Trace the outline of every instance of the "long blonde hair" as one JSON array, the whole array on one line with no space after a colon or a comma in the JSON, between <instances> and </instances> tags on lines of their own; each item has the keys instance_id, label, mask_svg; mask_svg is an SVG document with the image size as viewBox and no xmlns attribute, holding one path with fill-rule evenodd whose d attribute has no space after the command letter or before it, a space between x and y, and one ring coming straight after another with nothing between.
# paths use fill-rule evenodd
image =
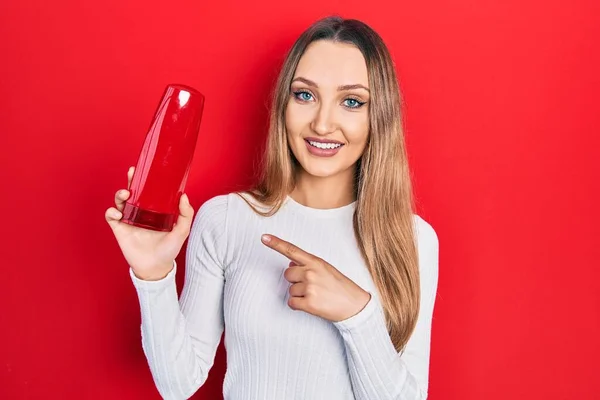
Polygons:
<instances>
[{"instance_id":1,"label":"long blonde hair","mask_svg":"<svg viewBox=\"0 0 600 400\"><path fill-rule=\"evenodd\" d=\"M327 40L354 44L363 53L368 70L371 95L369 110L369 120L370 130L368 143L356 166L355 183L356 207L353 219L355 235L363 257L377 288L384 310L389 334L397 351L403 350L415 326L419 310L420 290L418 264L413 221L413 197L400 112L400 93L392 59L386 46L378 34L362 21L329 16L314 23L297 40L289 52L277 80L271 106L269 132L258 183L246 192L259 202L270 207L269 211L261 211L242 196L255 211L264 216L272 215L279 210L289 193L294 189L296 170L300 167L288 145L285 124L285 112L290 93L290 86L298 63L308 45L315 40Z\"/></svg>"}]
</instances>

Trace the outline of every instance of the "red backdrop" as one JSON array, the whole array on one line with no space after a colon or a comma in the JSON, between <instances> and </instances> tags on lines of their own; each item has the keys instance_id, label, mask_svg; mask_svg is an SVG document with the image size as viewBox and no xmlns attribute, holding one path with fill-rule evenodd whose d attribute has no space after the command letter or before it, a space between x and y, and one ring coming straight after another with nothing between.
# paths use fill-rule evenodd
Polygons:
<instances>
[{"instance_id":1,"label":"red backdrop","mask_svg":"<svg viewBox=\"0 0 600 400\"><path fill-rule=\"evenodd\" d=\"M595 0L568 3L526 0L392 2L332 1L283 2L272 0L252 5L229 1L58 1L11 0L0 4L0 136L3 227L0 303L0 399L158 399L141 347L137 299L124 261L104 219L104 210L111 205L114 192L125 185L127 166L134 164L149 122L164 86L171 82L187 83L203 91L207 98L200 139L187 189L195 209L213 195L231 191L250 181L265 132L269 91L286 49L307 25L330 12L361 18L381 33L394 55L406 103L406 127L420 213L435 226L441 241L439 294L434 318L430 391L430 399L591 399L600 397L596 360L600 357L599 195L597 150L600 121L597 96L600 91L600 10ZM222 348L208 382L195 399L219 399L225 364Z\"/></svg>"}]
</instances>

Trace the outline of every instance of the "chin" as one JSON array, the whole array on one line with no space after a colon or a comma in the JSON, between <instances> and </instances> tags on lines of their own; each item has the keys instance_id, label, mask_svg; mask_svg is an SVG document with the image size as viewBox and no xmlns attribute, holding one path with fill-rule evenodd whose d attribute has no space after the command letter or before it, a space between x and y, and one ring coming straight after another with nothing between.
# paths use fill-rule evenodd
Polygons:
<instances>
[{"instance_id":1,"label":"chin","mask_svg":"<svg viewBox=\"0 0 600 400\"><path fill-rule=\"evenodd\" d=\"M308 175L316 177L324 178L337 175L343 170L339 165L323 165L326 163L312 162L301 164L301 165L304 170Z\"/></svg>"},{"instance_id":2,"label":"chin","mask_svg":"<svg viewBox=\"0 0 600 400\"><path fill-rule=\"evenodd\" d=\"M333 171L325 169L316 169L312 168L314 169L305 169L306 172L310 175L315 177L324 178L336 175L337 171Z\"/></svg>"}]
</instances>

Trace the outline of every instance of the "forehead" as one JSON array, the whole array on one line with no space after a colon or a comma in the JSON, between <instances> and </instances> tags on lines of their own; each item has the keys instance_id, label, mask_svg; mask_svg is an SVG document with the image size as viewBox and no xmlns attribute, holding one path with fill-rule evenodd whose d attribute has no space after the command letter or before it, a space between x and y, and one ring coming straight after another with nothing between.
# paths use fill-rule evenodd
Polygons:
<instances>
[{"instance_id":1,"label":"forehead","mask_svg":"<svg viewBox=\"0 0 600 400\"><path fill-rule=\"evenodd\" d=\"M340 43L324 40L320 40L310 44L305 51L300 60L295 73L294 77L301 76L315 82L320 86L336 86L348 84L360 84L368 86L368 72L365 60L362 54L358 48L352 44L344 43Z\"/></svg>"}]
</instances>

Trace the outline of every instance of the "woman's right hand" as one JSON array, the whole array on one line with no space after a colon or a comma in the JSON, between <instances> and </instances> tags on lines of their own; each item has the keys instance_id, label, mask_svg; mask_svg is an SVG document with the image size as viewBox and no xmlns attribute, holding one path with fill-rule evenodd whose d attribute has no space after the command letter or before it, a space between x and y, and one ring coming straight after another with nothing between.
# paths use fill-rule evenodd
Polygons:
<instances>
[{"instance_id":1,"label":"woman's right hand","mask_svg":"<svg viewBox=\"0 0 600 400\"><path fill-rule=\"evenodd\" d=\"M122 252L127 262L137 277L144 280L159 280L165 277L172 269L176 258L189 234L192 224L194 211L186 194L181 195L179 206L180 214L172 231L164 232L137 227L121 221L124 204L130 195L129 191L135 167L130 167L127 174L128 182L127 189L121 189L115 193L115 207L108 208L105 213L105 217L115 236Z\"/></svg>"}]
</instances>

